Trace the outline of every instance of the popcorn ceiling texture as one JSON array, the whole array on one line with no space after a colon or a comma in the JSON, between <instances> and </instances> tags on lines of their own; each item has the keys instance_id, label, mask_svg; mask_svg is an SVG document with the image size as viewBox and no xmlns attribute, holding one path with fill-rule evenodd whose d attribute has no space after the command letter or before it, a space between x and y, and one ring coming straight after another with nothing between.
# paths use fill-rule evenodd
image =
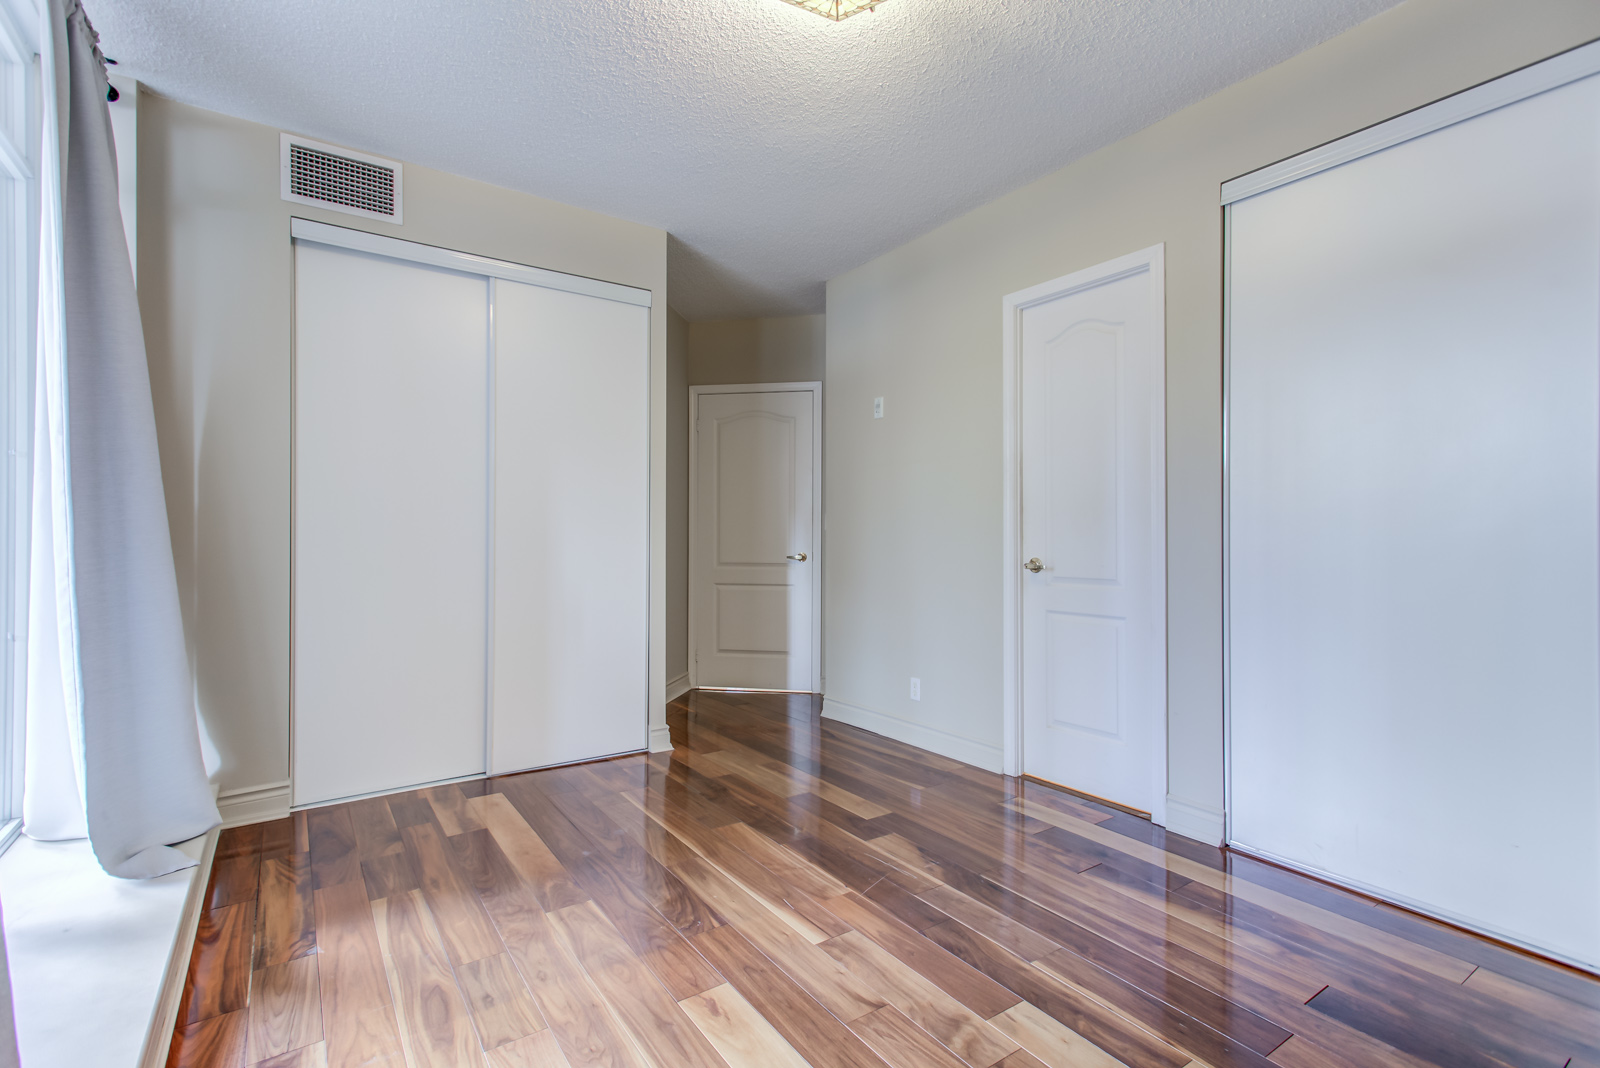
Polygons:
<instances>
[{"instance_id":1,"label":"popcorn ceiling texture","mask_svg":"<svg viewBox=\"0 0 1600 1068\"><path fill-rule=\"evenodd\" d=\"M690 320L821 312L824 281L1391 7L1397 0L897 0L837 23L779 0L475 0L86 0L108 54L153 91L182 102L669 230L670 303Z\"/></svg>"}]
</instances>

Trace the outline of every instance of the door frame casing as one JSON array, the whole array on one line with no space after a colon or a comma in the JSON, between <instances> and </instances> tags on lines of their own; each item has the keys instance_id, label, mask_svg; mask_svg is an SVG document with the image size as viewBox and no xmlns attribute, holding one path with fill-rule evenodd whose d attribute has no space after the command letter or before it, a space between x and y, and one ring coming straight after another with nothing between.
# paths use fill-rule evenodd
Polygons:
<instances>
[{"instance_id":1,"label":"door frame casing","mask_svg":"<svg viewBox=\"0 0 1600 1068\"><path fill-rule=\"evenodd\" d=\"M1002 387L1003 415L1002 468L1003 504L1002 529L1002 685L1003 769L1006 775L1023 775L1022 547L1021 356L1021 316L1025 309L1146 271L1150 278L1150 306L1158 372L1152 376L1151 403L1151 490L1151 566L1152 608L1158 615L1153 625L1161 640L1157 691L1164 697L1150 713L1159 719L1154 725L1152 822L1166 825L1168 746L1166 528L1164 242L1008 295L1003 298Z\"/></svg>"},{"instance_id":2,"label":"door frame casing","mask_svg":"<svg viewBox=\"0 0 1600 1068\"><path fill-rule=\"evenodd\" d=\"M811 569L812 639L811 692L820 694L822 690L822 533L822 381L691 385L689 389L689 444L687 622L689 683L691 688L698 688L696 583L694 547L697 543L698 461L699 456L698 415L699 398L705 395L802 392L812 393L813 448L812 507L812 541L811 560L818 565Z\"/></svg>"}]
</instances>

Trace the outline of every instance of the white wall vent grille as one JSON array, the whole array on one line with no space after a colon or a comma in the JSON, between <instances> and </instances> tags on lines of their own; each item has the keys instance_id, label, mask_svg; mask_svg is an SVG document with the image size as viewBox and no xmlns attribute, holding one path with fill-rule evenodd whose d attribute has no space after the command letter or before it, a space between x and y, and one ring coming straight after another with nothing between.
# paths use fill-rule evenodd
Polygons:
<instances>
[{"instance_id":1,"label":"white wall vent grille","mask_svg":"<svg viewBox=\"0 0 1600 1068\"><path fill-rule=\"evenodd\" d=\"M281 138L281 197L285 200L400 224L403 220L403 172L401 163L283 134Z\"/></svg>"}]
</instances>

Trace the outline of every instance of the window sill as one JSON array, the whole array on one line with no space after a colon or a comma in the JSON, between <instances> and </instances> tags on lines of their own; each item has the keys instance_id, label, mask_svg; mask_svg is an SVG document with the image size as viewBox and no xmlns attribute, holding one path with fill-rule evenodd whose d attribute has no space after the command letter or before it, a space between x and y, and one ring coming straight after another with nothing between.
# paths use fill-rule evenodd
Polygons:
<instances>
[{"instance_id":1,"label":"window sill","mask_svg":"<svg viewBox=\"0 0 1600 1068\"><path fill-rule=\"evenodd\" d=\"M3 911L21 1061L31 1068L80 1068L85 1065L128 1066L164 1062L216 836L215 831L177 846L202 864L153 880L120 880L101 870L86 840L42 843L20 836L0 858L0 907Z\"/></svg>"}]
</instances>

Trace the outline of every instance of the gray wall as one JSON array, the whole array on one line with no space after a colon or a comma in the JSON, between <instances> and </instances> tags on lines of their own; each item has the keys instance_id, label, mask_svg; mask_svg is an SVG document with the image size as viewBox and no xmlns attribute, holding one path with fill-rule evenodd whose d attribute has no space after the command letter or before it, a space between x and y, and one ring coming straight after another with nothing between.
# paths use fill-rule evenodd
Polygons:
<instances>
[{"instance_id":1,"label":"gray wall","mask_svg":"<svg viewBox=\"0 0 1600 1068\"><path fill-rule=\"evenodd\" d=\"M279 198L279 130L144 95L139 114L139 283L177 569L200 711L223 759L218 779L224 792L279 784L289 775L291 215L640 287L652 291L652 719L659 720L665 682L666 232L424 168L406 165L404 226L290 204Z\"/></svg>"},{"instance_id":2,"label":"gray wall","mask_svg":"<svg viewBox=\"0 0 1600 1068\"><path fill-rule=\"evenodd\" d=\"M1210 837L1219 832L1223 798L1221 512L1222 181L1600 36L1600 5L1590 0L1410 0L1346 33L830 281L827 288L825 649L829 712L959 758L998 769L1001 753L1001 300L1004 295L1157 243L1166 247L1170 820L1187 833ZM907 700L906 678L922 678L922 702ZM871 398L886 396L886 419L872 419Z\"/></svg>"},{"instance_id":3,"label":"gray wall","mask_svg":"<svg viewBox=\"0 0 1600 1068\"><path fill-rule=\"evenodd\" d=\"M675 680L688 672L687 606L688 602L688 543L689 427L687 396L690 324L669 307L667 337L668 439L667 444L667 608L666 677Z\"/></svg>"}]
</instances>

